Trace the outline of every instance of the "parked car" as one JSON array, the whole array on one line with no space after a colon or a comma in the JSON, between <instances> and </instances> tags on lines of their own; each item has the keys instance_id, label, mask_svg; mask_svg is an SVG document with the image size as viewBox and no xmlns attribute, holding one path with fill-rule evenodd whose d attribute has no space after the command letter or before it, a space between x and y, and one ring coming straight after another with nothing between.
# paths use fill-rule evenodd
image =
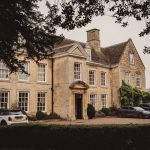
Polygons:
<instances>
[{"instance_id":1,"label":"parked car","mask_svg":"<svg viewBox=\"0 0 150 150\"><path fill-rule=\"evenodd\" d=\"M141 107L146 110L150 111L150 103L143 103L139 105Z\"/></svg>"},{"instance_id":2,"label":"parked car","mask_svg":"<svg viewBox=\"0 0 150 150\"><path fill-rule=\"evenodd\" d=\"M6 125L19 124L24 123L28 123L28 118L26 114L24 114L26 113L18 109L10 109L12 110L8 109L0 109L0 125L4 125L2 126Z\"/></svg>"},{"instance_id":3,"label":"parked car","mask_svg":"<svg viewBox=\"0 0 150 150\"><path fill-rule=\"evenodd\" d=\"M130 117L145 118L150 118L150 111L144 110L143 108L139 107L131 107L133 106L125 107L127 106L120 108L118 111L118 116L123 117Z\"/></svg>"}]
</instances>

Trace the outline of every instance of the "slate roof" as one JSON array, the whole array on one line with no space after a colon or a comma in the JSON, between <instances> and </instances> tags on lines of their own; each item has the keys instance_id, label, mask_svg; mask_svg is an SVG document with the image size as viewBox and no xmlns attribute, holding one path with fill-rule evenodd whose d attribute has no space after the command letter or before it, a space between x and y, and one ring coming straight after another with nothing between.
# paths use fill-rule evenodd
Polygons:
<instances>
[{"instance_id":1,"label":"slate roof","mask_svg":"<svg viewBox=\"0 0 150 150\"><path fill-rule=\"evenodd\" d=\"M120 63L119 62L122 54L123 54L125 47L128 42L127 40L126 42L124 42L114 45L104 48L101 48L101 49L103 53L107 59L107 61L110 62L108 63L112 65Z\"/></svg>"},{"instance_id":2,"label":"slate roof","mask_svg":"<svg viewBox=\"0 0 150 150\"><path fill-rule=\"evenodd\" d=\"M91 51L91 58L92 62L101 63L99 64L108 65L114 65L119 63L121 56L124 50L126 45L129 42L127 41L125 42L124 42L110 46L109 47L101 48L101 50L102 51L98 52L93 49ZM75 43L79 43L84 49L86 44L87 43L84 43L76 41L69 39L64 39L59 45L55 46L56 53L58 53L67 52Z\"/></svg>"}]
</instances>

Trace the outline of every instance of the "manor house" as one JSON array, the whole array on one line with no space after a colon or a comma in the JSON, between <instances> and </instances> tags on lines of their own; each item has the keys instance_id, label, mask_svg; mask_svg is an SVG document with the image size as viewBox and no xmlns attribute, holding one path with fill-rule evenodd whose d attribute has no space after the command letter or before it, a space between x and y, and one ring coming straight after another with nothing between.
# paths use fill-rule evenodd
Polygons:
<instances>
[{"instance_id":1,"label":"manor house","mask_svg":"<svg viewBox=\"0 0 150 150\"><path fill-rule=\"evenodd\" d=\"M21 108L29 114L34 115L37 111L41 111L49 113L54 112L65 118L69 118L73 120L78 119L87 119L87 107L88 103L92 104L96 110L113 106L120 107L119 90L123 79L127 84L145 91L145 68L143 63L131 38L124 42L107 47L101 47L99 29L94 29L87 31L87 32L87 42L85 43L69 39L65 39L59 44L55 46L55 53L52 59L43 60L38 65L34 62L29 60L24 64L25 70L29 72L30 76L26 74L19 72L16 74L9 75L9 70L4 63L0 62L0 108L11 108L16 106Z\"/></svg>"}]
</instances>

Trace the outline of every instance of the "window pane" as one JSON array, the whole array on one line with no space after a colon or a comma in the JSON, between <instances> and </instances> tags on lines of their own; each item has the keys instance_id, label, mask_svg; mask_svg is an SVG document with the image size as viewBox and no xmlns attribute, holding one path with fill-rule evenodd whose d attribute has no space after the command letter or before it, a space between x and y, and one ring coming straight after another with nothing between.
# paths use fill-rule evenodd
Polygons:
<instances>
[{"instance_id":1,"label":"window pane","mask_svg":"<svg viewBox=\"0 0 150 150\"><path fill-rule=\"evenodd\" d=\"M130 85L130 73L129 72L125 72L125 82Z\"/></svg>"},{"instance_id":2,"label":"window pane","mask_svg":"<svg viewBox=\"0 0 150 150\"><path fill-rule=\"evenodd\" d=\"M105 72L101 72L101 86L106 86L106 73Z\"/></svg>"},{"instance_id":3,"label":"window pane","mask_svg":"<svg viewBox=\"0 0 150 150\"><path fill-rule=\"evenodd\" d=\"M130 54L130 64L134 64L135 60L134 62L134 54Z\"/></svg>"},{"instance_id":4,"label":"window pane","mask_svg":"<svg viewBox=\"0 0 150 150\"><path fill-rule=\"evenodd\" d=\"M45 66L47 65L43 64L39 64L38 67L38 81L46 81L45 72Z\"/></svg>"},{"instance_id":5,"label":"window pane","mask_svg":"<svg viewBox=\"0 0 150 150\"><path fill-rule=\"evenodd\" d=\"M141 87L141 75L140 74L136 74L136 87Z\"/></svg>"},{"instance_id":6,"label":"window pane","mask_svg":"<svg viewBox=\"0 0 150 150\"><path fill-rule=\"evenodd\" d=\"M0 79L8 79L9 75L9 70L4 63L0 62Z\"/></svg>"},{"instance_id":7,"label":"window pane","mask_svg":"<svg viewBox=\"0 0 150 150\"><path fill-rule=\"evenodd\" d=\"M102 94L101 97L102 104L102 108L106 108L106 94Z\"/></svg>"},{"instance_id":8,"label":"window pane","mask_svg":"<svg viewBox=\"0 0 150 150\"><path fill-rule=\"evenodd\" d=\"M27 92L19 92L19 103L18 104L20 109L26 111L28 111L28 105L29 93Z\"/></svg>"},{"instance_id":9,"label":"window pane","mask_svg":"<svg viewBox=\"0 0 150 150\"><path fill-rule=\"evenodd\" d=\"M8 92L6 92L0 91L0 109L4 109L8 107Z\"/></svg>"},{"instance_id":10,"label":"window pane","mask_svg":"<svg viewBox=\"0 0 150 150\"><path fill-rule=\"evenodd\" d=\"M88 102L92 105L93 105L94 108L96 105L96 96L98 95L94 94L90 94L90 102Z\"/></svg>"},{"instance_id":11,"label":"window pane","mask_svg":"<svg viewBox=\"0 0 150 150\"><path fill-rule=\"evenodd\" d=\"M95 85L95 71L90 70L89 73L89 84L91 85Z\"/></svg>"},{"instance_id":12,"label":"window pane","mask_svg":"<svg viewBox=\"0 0 150 150\"><path fill-rule=\"evenodd\" d=\"M37 97L37 110L40 111L45 111L46 95L46 93L44 92L38 92Z\"/></svg>"},{"instance_id":13,"label":"window pane","mask_svg":"<svg viewBox=\"0 0 150 150\"><path fill-rule=\"evenodd\" d=\"M20 70L19 75L19 80L28 80L28 74L22 73ZM24 68L27 73L28 71L28 65L30 65L26 62L25 64L24 62Z\"/></svg>"},{"instance_id":14,"label":"window pane","mask_svg":"<svg viewBox=\"0 0 150 150\"><path fill-rule=\"evenodd\" d=\"M80 80L81 78L81 64L79 63L75 63L74 66L74 79Z\"/></svg>"}]
</instances>

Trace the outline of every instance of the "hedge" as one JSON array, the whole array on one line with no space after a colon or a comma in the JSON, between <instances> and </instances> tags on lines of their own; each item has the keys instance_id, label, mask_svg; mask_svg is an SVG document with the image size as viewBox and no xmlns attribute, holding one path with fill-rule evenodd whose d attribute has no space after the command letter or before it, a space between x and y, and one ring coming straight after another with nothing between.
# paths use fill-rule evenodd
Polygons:
<instances>
[{"instance_id":1,"label":"hedge","mask_svg":"<svg viewBox=\"0 0 150 150\"><path fill-rule=\"evenodd\" d=\"M134 125L118 125L84 126L76 126L70 125L66 126L52 125L47 126L37 125L18 126L2 127L0 129L0 150L10 149L13 150L150 150L150 125Z\"/></svg>"}]
</instances>

